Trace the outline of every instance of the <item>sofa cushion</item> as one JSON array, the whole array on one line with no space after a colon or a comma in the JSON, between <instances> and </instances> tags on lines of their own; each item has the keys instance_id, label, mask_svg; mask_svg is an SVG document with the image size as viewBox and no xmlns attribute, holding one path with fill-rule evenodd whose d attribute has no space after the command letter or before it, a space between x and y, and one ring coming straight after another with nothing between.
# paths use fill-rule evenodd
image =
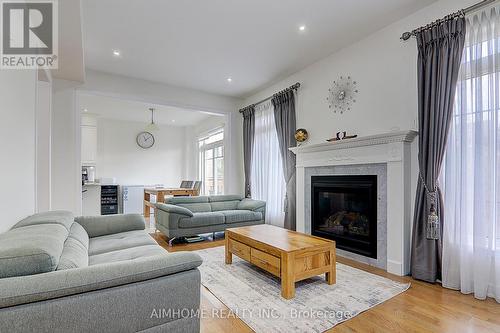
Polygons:
<instances>
[{"instance_id":1,"label":"sofa cushion","mask_svg":"<svg viewBox=\"0 0 500 333\"><path fill-rule=\"evenodd\" d=\"M74 238L68 237L65 242L61 256L56 270L72 269L75 268L87 267L89 262L88 249L79 241Z\"/></svg>"},{"instance_id":2,"label":"sofa cushion","mask_svg":"<svg viewBox=\"0 0 500 333\"><path fill-rule=\"evenodd\" d=\"M63 226L69 231L74 221L74 216L71 212L65 211L51 211L49 212L37 213L22 220L15 224L12 228L13 229L27 226L45 224L58 224Z\"/></svg>"},{"instance_id":3,"label":"sofa cushion","mask_svg":"<svg viewBox=\"0 0 500 333\"><path fill-rule=\"evenodd\" d=\"M167 198L165 201L166 204L170 204L179 206L187 209L194 213L201 212L211 212L211 206L208 197L204 196L200 196L196 197L177 197Z\"/></svg>"},{"instance_id":4,"label":"sofa cushion","mask_svg":"<svg viewBox=\"0 0 500 333\"><path fill-rule=\"evenodd\" d=\"M118 214L116 215L94 216L86 216L76 217L74 220L82 226L91 238L96 237L124 232L134 230L145 230L145 221L143 216L139 214Z\"/></svg>"},{"instance_id":5,"label":"sofa cushion","mask_svg":"<svg viewBox=\"0 0 500 333\"><path fill-rule=\"evenodd\" d=\"M191 204L177 204L177 206L183 207L189 210L194 213L211 212L211 205L208 203L193 203Z\"/></svg>"},{"instance_id":6,"label":"sofa cushion","mask_svg":"<svg viewBox=\"0 0 500 333\"><path fill-rule=\"evenodd\" d=\"M87 233L83 227L79 224L76 222L74 222L71 227L68 237L72 238L78 241L88 250L89 248L89 237Z\"/></svg>"},{"instance_id":7,"label":"sofa cushion","mask_svg":"<svg viewBox=\"0 0 500 333\"><path fill-rule=\"evenodd\" d=\"M63 250L56 270L59 270L75 268L84 267L88 266L88 257L89 239L88 235L81 225L76 222L74 222L71 227L69 235L64 244Z\"/></svg>"},{"instance_id":8,"label":"sofa cushion","mask_svg":"<svg viewBox=\"0 0 500 333\"><path fill-rule=\"evenodd\" d=\"M238 205L240 202L239 200L236 200L232 201L226 201L214 202L210 204L212 209L212 211L218 211L233 210L237 210Z\"/></svg>"},{"instance_id":9,"label":"sofa cushion","mask_svg":"<svg viewBox=\"0 0 500 333\"><path fill-rule=\"evenodd\" d=\"M140 258L158 255L167 254L167 251L160 247L160 246L156 244L154 245L146 245L128 248L109 252L93 255L89 257L89 265L105 264L114 262L137 259Z\"/></svg>"},{"instance_id":10,"label":"sofa cushion","mask_svg":"<svg viewBox=\"0 0 500 333\"><path fill-rule=\"evenodd\" d=\"M167 204L171 204L175 205L182 204L203 203L209 203L209 200L207 196L191 196L187 197L170 197L165 199L165 203Z\"/></svg>"},{"instance_id":11,"label":"sofa cushion","mask_svg":"<svg viewBox=\"0 0 500 333\"><path fill-rule=\"evenodd\" d=\"M95 255L113 251L136 247L146 245L158 245L154 240L148 233L143 230L136 230L91 238L89 242L89 255Z\"/></svg>"},{"instance_id":12,"label":"sofa cushion","mask_svg":"<svg viewBox=\"0 0 500 333\"><path fill-rule=\"evenodd\" d=\"M68 231L63 224L35 224L23 227L18 227L0 235L0 278L19 276L30 275L54 271L58 265L63 250L64 244L68 236Z\"/></svg>"},{"instance_id":13,"label":"sofa cushion","mask_svg":"<svg viewBox=\"0 0 500 333\"><path fill-rule=\"evenodd\" d=\"M214 202L233 201L241 201L244 197L240 195L216 195L212 196L209 196L208 198L209 202L213 203Z\"/></svg>"},{"instance_id":14,"label":"sofa cushion","mask_svg":"<svg viewBox=\"0 0 500 333\"><path fill-rule=\"evenodd\" d=\"M225 216L225 222L226 224L243 222L252 221L257 221L262 220L262 214L261 212L257 212L246 210L227 210L229 211L224 211L220 212Z\"/></svg>"},{"instance_id":15,"label":"sofa cushion","mask_svg":"<svg viewBox=\"0 0 500 333\"><path fill-rule=\"evenodd\" d=\"M209 212L205 213L194 213L192 217L181 218L178 224L180 228L190 228L201 227L211 225L215 225L224 224L225 220L224 215L220 212Z\"/></svg>"},{"instance_id":16,"label":"sofa cushion","mask_svg":"<svg viewBox=\"0 0 500 333\"><path fill-rule=\"evenodd\" d=\"M238 206L238 209L243 210L249 210L253 211L260 210L260 211L265 210L266 205L265 201L250 199L242 199Z\"/></svg>"}]
</instances>

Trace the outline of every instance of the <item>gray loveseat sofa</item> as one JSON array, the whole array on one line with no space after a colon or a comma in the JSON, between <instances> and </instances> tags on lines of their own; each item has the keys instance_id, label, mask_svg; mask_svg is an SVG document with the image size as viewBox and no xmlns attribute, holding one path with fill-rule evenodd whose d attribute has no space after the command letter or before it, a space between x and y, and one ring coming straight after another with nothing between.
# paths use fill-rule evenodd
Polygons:
<instances>
[{"instance_id":1,"label":"gray loveseat sofa","mask_svg":"<svg viewBox=\"0 0 500 333\"><path fill-rule=\"evenodd\" d=\"M223 195L219 196L175 197L166 199L165 203L160 203L156 204L155 220L157 229L171 239L176 238L215 232L223 231L228 228L261 224L265 223L265 215L266 203L263 201L248 199L238 195Z\"/></svg>"},{"instance_id":2,"label":"gray loveseat sofa","mask_svg":"<svg viewBox=\"0 0 500 333\"><path fill-rule=\"evenodd\" d=\"M0 332L199 332L200 322L196 313L200 305L200 274L197 268L202 262L197 254L188 252L168 253L155 242L146 231L143 217L139 215L120 215L97 217L79 217L75 219L70 212L59 211L33 215L19 222L9 231L0 235Z\"/></svg>"}]
</instances>

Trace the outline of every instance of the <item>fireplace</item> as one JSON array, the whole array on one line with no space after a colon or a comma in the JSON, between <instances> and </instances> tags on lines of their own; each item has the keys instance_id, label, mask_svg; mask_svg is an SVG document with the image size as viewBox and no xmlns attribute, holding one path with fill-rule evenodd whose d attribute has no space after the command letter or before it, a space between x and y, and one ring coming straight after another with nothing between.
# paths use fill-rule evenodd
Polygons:
<instances>
[{"instance_id":1,"label":"fireplace","mask_svg":"<svg viewBox=\"0 0 500 333\"><path fill-rule=\"evenodd\" d=\"M312 234L318 236L331 239L336 241L337 248L372 258L377 258L377 175L347 175L345 176L311 176L312 194Z\"/></svg>"}]
</instances>

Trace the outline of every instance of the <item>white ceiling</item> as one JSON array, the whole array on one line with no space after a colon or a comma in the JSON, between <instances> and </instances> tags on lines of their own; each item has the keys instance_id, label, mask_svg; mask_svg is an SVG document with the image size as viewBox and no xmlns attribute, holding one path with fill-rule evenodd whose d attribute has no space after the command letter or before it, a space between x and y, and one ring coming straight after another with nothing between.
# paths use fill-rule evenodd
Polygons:
<instances>
[{"instance_id":1,"label":"white ceiling","mask_svg":"<svg viewBox=\"0 0 500 333\"><path fill-rule=\"evenodd\" d=\"M211 117L215 117L215 115L208 114L203 112L174 107L158 105L154 105L136 101L132 101L104 96L88 94L79 94L79 105L83 114L86 108L88 113L99 115L100 118L115 119L127 121L134 121L148 123L151 119L151 113L148 109L152 107L155 108L154 116L156 124L161 124L173 126L192 126L197 125Z\"/></svg>"},{"instance_id":2,"label":"white ceiling","mask_svg":"<svg viewBox=\"0 0 500 333\"><path fill-rule=\"evenodd\" d=\"M83 17L86 66L93 69L229 96L245 97L272 83L277 81L417 10L437 0L238 0L154 0L134 1L112 0L85 0L83 4ZM122 52L119 58L113 57L111 49L118 49ZM305 24L307 29L303 32L299 32L298 26ZM227 76L233 79L231 83L226 82Z\"/></svg>"}]
</instances>

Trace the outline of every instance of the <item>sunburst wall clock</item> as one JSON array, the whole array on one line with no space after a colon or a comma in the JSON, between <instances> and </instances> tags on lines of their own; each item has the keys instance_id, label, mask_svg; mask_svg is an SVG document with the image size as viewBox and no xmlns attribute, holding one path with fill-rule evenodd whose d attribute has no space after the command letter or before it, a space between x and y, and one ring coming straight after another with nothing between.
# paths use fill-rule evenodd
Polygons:
<instances>
[{"instance_id":1,"label":"sunburst wall clock","mask_svg":"<svg viewBox=\"0 0 500 333\"><path fill-rule=\"evenodd\" d=\"M339 113L343 114L345 112L350 111L353 105L356 101L356 97L359 91L357 88L357 82L353 80L350 76L345 77L340 75L340 78L333 82L333 86L329 90L329 94L327 100L329 104L329 108L333 110L335 113Z\"/></svg>"}]
</instances>

